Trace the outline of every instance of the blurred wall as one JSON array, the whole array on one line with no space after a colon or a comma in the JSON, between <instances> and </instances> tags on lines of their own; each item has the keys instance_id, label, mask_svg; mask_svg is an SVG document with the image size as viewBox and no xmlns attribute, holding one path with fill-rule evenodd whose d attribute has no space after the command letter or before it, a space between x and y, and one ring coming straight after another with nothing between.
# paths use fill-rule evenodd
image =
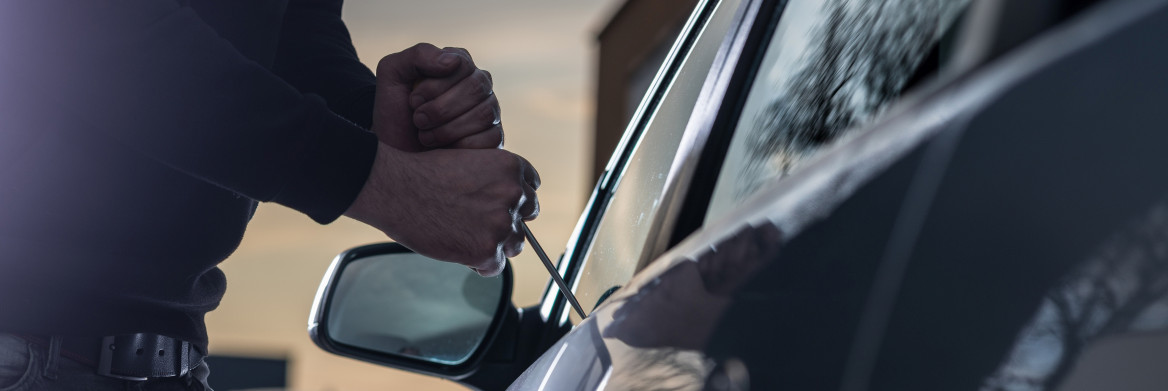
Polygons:
<instances>
[{"instance_id":1,"label":"blurred wall","mask_svg":"<svg viewBox=\"0 0 1168 391\"><path fill-rule=\"evenodd\" d=\"M598 57L595 130L593 134L593 158L590 176L593 184L600 176L636 108L668 52L681 28L698 1L694 0L628 0L609 18L596 37L599 50Z\"/></svg>"}]
</instances>

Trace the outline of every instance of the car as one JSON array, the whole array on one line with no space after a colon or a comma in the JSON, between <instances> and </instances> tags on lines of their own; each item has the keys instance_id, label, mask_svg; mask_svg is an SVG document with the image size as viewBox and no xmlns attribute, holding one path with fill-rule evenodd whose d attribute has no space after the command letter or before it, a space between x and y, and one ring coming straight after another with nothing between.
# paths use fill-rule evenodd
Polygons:
<instances>
[{"instance_id":1,"label":"car","mask_svg":"<svg viewBox=\"0 0 1168 391\"><path fill-rule=\"evenodd\" d=\"M539 306L514 308L509 266L500 277L481 278L462 266L428 260L393 242L360 247L339 254L322 281L309 321L309 334L319 347L340 355L451 380L481 390L705 389L718 390L1006 390L1161 389L1168 379L1161 366L1168 358L1168 165L1168 0L871 0L699 0L618 145L556 267L584 310L576 315L562 292L550 283Z\"/></svg>"}]
</instances>

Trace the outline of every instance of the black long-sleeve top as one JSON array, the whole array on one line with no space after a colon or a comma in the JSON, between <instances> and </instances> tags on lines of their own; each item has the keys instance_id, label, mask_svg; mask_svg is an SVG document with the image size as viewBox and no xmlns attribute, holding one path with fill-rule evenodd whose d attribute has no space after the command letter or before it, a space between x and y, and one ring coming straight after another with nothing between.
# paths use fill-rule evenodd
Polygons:
<instances>
[{"instance_id":1,"label":"black long-sleeve top","mask_svg":"<svg viewBox=\"0 0 1168 391\"><path fill-rule=\"evenodd\" d=\"M359 61L340 16L341 0L15 0L0 2L0 332L96 336L148 331L188 340L206 351L205 313L217 307L226 288L225 275L215 266L236 249L257 202L274 202L299 210L322 224L334 220L352 203L370 171L377 140L367 129L371 121L375 78Z\"/></svg>"}]
</instances>

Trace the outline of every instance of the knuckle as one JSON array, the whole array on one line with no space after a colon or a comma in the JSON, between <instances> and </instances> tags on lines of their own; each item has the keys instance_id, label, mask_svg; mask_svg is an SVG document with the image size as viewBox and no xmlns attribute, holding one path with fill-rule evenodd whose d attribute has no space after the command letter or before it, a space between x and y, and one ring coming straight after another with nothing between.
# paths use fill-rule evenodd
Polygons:
<instances>
[{"instance_id":1,"label":"knuckle","mask_svg":"<svg viewBox=\"0 0 1168 391\"><path fill-rule=\"evenodd\" d=\"M421 42L423 43L418 43L414 45L407 49L407 51L416 52L439 50L435 45L429 43Z\"/></svg>"},{"instance_id":2,"label":"knuckle","mask_svg":"<svg viewBox=\"0 0 1168 391\"><path fill-rule=\"evenodd\" d=\"M501 126L495 126L491 132L490 135L489 141L492 145L497 146L503 143L504 138L504 134L503 130Z\"/></svg>"},{"instance_id":3,"label":"knuckle","mask_svg":"<svg viewBox=\"0 0 1168 391\"><path fill-rule=\"evenodd\" d=\"M417 110L418 115L422 115L424 114L429 121L431 126L445 122L449 116L449 107L445 104L435 101L423 106Z\"/></svg>"},{"instance_id":4,"label":"knuckle","mask_svg":"<svg viewBox=\"0 0 1168 391\"><path fill-rule=\"evenodd\" d=\"M432 111L431 105L424 105L416 110L413 116L414 125L419 128L426 129L430 128L437 117L435 115Z\"/></svg>"},{"instance_id":5,"label":"knuckle","mask_svg":"<svg viewBox=\"0 0 1168 391\"><path fill-rule=\"evenodd\" d=\"M480 257L481 260L479 264L481 266L486 266L491 264L494 260L498 251L498 242L489 240L484 242L484 244L481 248Z\"/></svg>"},{"instance_id":6,"label":"knuckle","mask_svg":"<svg viewBox=\"0 0 1168 391\"><path fill-rule=\"evenodd\" d=\"M479 117L483 122L488 123L494 124L498 119L494 108L489 105L479 108Z\"/></svg>"},{"instance_id":7,"label":"knuckle","mask_svg":"<svg viewBox=\"0 0 1168 391\"><path fill-rule=\"evenodd\" d=\"M506 151L500 150L503 154L502 158L504 158L503 167L507 172L508 174L521 171L522 167L520 161L512 154Z\"/></svg>"},{"instance_id":8,"label":"knuckle","mask_svg":"<svg viewBox=\"0 0 1168 391\"><path fill-rule=\"evenodd\" d=\"M418 142L424 146L432 147L439 143L438 136L435 132L431 131L426 131L418 133Z\"/></svg>"},{"instance_id":9,"label":"knuckle","mask_svg":"<svg viewBox=\"0 0 1168 391\"><path fill-rule=\"evenodd\" d=\"M520 199L525 197L526 194L522 186L517 183L508 183L504 191L505 196L513 205Z\"/></svg>"},{"instance_id":10,"label":"knuckle","mask_svg":"<svg viewBox=\"0 0 1168 391\"><path fill-rule=\"evenodd\" d=\"M497 243L493 240L493 236L485 236L478 239L475 243L474 248L471 252L475 258L479 259L480 264L483 259L487 259L493 255L497 249Z\"/></svg>"},{"instance_id":11,"label":"knuckle","mask_svg":"<svg viewBox=\"0 0 1168 391\"><path fill-rule=\"evenodd\" d=\"M445 47L441 50L449 52L453 52L469 58L469 52L467 49L460 47Z\"/></svg>"},{"instance_id":12,"label":"knuckle","mask_svg":"<svg viewBox=\"0 0 1168 391\"><path fill-rule=\"evenodd\" d=\"M434 98L436 94L435 92L441 88L436 84L435 80L429 79L423 79L414 86L411 91L413 95L420 96L428 101Z\"/></svg>"},{"instance_id":13,"label":"knuckle","mask_svg":"<svg viewBox=\"0 0 1168 391\"><path fill-rule=\"evenodd\" d=\"M383 57L378 61L377 68L377 73L382 74L384 70L386 70L392 66L396 58L397 54L391 54Z\"/></svg>"},{"instance_id":14,"label":"knuckle","mask_svg":"<svg viewBox=\"0 0 1168 391\"><path fill-rule=\"evenodd\" d=\"M491 234L488 239L490 241L489 246L495 248L498 244L502 243L511 235L513 220L509 212L505 212L495 213L491 220Z\"/></svg>"},{"instance_id":15,"label":"knuckle","mask_svg":"<svg viewBox=\"0 0 1168 391\"><path fill-rule=\"evenodd\" d=\"M489 94L492 90L493 86L493 82L489 75L484 71L480 70L475 73L475 78L479 86L482 90L484 94Z\"/></svg>"}]
</instances>

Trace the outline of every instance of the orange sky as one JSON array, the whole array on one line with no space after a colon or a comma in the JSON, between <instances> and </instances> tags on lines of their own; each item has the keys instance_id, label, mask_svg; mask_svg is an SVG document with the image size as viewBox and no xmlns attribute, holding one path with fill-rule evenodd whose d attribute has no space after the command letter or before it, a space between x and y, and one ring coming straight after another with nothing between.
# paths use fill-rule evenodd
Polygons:
<instances>
[{"instance_id":1,"label":"orange sky","mask_svg":"<svg viewBox=\"0 0 1168 391\"><path fill-rule=\"evenodd\" d=\"M526 157L541 173L541 217L529 225L553 259L561 252L593 184L587 178L590 157L594 83L594 35L620 0L469 1L441 0L413 1L347 0L344 16L360 56L367 65L375 64L380 57L420 42L468 48L479 66L492 72L502 107L507 149ZM296 390L460 389L451 383L402 373L327 354L312 346L304 329L312 299L326 266L337 253L352 246L386 240L380 233L346 218L327 226L319 226L301 214L273 205L262 205L239 249L223 266L229 281L227 295L220 308L208 316L212 353L264 357L287 357L290 361L290 386ZM531 250L512 261L516 275L515 301L522 306L536 303L547 282L547 274Z\"/></svg>"}]
</instances>

